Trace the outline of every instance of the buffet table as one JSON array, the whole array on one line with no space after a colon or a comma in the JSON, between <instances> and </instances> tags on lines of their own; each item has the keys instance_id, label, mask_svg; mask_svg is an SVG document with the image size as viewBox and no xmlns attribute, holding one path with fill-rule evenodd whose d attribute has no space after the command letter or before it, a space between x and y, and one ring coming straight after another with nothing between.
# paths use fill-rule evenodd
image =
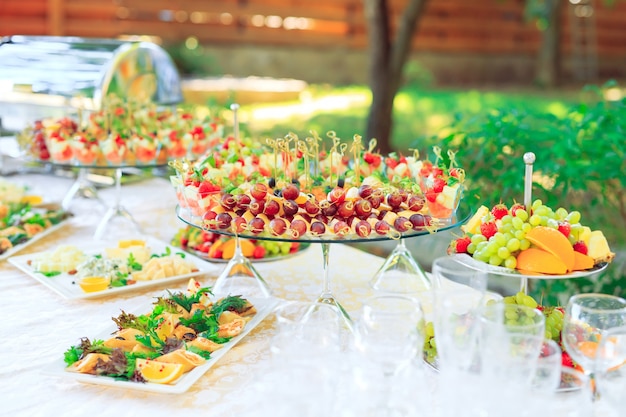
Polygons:
<instances>
[{"instance_id":1,"label":"buffet table","mask_svg":"<svg viewBox=\"0 0 626 417\"><path fill-rule=\"evenodd\" d=\"M377 391L378 374L364 375L369 387L356 387L347 375L355 370L350 361L341 359L330 366L326 381L331 388L319 386L319 375L312 377L310 385L286 388L301 390L290 397L276 391L286 389L281 373L290 373L289 365L272 368L271 340L277 329L275 317L272 313L234 347L184 394L162 394L85 384L50 374L51 364L62 362L64 351L83 337L92 337L110 326L110 318L144 305L167 288L184 289L187 283L184 279L174 285L163 285L95 299L69 300L63 298L4 261L0 265L0 287L2 316L0 362L0 396L3 400L1 415L24 416L133 416L138 414L156 416L178 416L198 414L210 416L288 416L297 408L299 415L324 415L362 416L363 404L353 396L356 388L365 399ZM166 242L184 225L175 215L176 200L174 191L165 178L153 178L122 187L124 205L139 223L144 233ZM259 263L255 266L279 298L290 300L315 300L322 287L322 253L316 243L299 253L282 260ZM334 294L351 315L357 312L363 299L373 294L367 282L383 262L382 258L344 244L331 244L330 263ZM52 249L62 243L80 245L91 243L96 226L107 209L96 200L76 199L71 208L74 216L66 226L28 246L19 255ZM408 407L409 415L437 415L437 373L418 360L400 375L393 396ZM12 181L28 185L30 194L41 194L45 201L59 201L72 184L72 179L30 174L12 177ZM105 238L139 237L127 224L112 224ZM211 286L225 264L215 264L211 271L197 280ZM106 188L99 191L101 200L112 201L115 190ZM310 369L318 371L326 367L324 363L312 363ZM285 399L300 401L301 407L281 403Z\"/></svg>"},{"instance_id":2,"label":"buffet table","mask_svg":"<svg viewBox=\"0 0 626 417\"><path fill-rule=\"evenodd\" d=\"M81 337L94 335L122 310L131 311L168 287L163 285L118 295L86 300L66 300L4 261L0 265L0 292L2 296L2 354L0 358L0 391L5 415L61 415L65 416L106 415L126 416L138 413L167 416L206 410L206 415L217 416L242 415L255 409L247 392L270 355L269 346L275 319L270 315L203 376L188 392L181 395L169 395L135 392L80 383L47 375L45 370L54 362L62 361L64 351ZM146 234L168 242L182 224L173 211L176 203L174 191L165 179L153 178L139 183L126 185L122 188L124 204L137 220ZM322 286L322 255L318 245L314 244L300 253L285 260L257 264L257 269L280 298L314 300ZM349 312L355 312L361 305L359 301L370 294L368 280L384 259L338 243L332 247L330 262L335 294ZM19 255L49 250L63 243L79 245L91 242L95 226L106 209L96 201L79 199L74 201L72 211L75 215L67 225L21 251ZM28 184L31 194L42 194L45 200L59 200L71 185L71 180L41 175L24 175L11 178L14 182ZM197 280L210 285L224 266L216 263L215 273L202 276ZM133 235L128 229L121 231L112 227L107 232L107 238ZM100 195L106 202L113 193L113 189L102 189ZM184 289L187 281L182 279L174 288Z\"/></svg>"}]
</instances>

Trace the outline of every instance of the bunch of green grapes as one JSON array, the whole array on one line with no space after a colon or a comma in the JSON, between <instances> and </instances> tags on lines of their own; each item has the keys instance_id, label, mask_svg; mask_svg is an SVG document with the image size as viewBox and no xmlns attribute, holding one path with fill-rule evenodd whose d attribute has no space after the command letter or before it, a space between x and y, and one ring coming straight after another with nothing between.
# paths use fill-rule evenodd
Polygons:
<instances>
[{"instance_id":1,"label":"bunch of green grapes","mask_svg":"<svg viewBox=\"0 0 626 417\"><path fill-rule=\"evenodd\" d=\"M291 247L291 242L272 241L266 240L258 240L256 244L263 246L266 250L266 256L270 256L287 255L290 253Z\"/></svg>"},{"instance_id":2,"label":"bunch of green grapes","mask_svg":"<svg viewBox=\"0 0 626 417\"><path fill-rule=\"evenodd\" d=\"M536 308L543 312L545 319L545 338L560 342L561 332L563 326L564 312L562 307L546 307L540 306L534 298L522 292L518 292L517 294L505 297L503 300L505 304L518 305L523 305L532 308Z\"/></svg>"},{"instance_id":3,"label":"bunch of green grapes","mask_svg":"<svg viewBox=\"0 0 626 417\"><path fill-rule=\"evenodd\" d=\"M498 220L493 222L493 226L498 230L487 239L483 233L477 233L471 236L471 241L466 251L476 259L495 266L503 266L514 270L517 264L516 257L519 252L529 248L531 244L525 237L529 231L538 226L545 226L564 231L559 228L567 227L566 232L571 243L578 241L583 227L580 223L581 216L579 211L569 212L562 207L554 211L537 198L532 205L531 215L523 208L512 210Z\"/></svg>"},{"instance_id":4,"label":"bunch of green grapes","mask_svg":"<svg viewBox=\"0 0 626 417\"><path fill-rule=\"evenodd\" d=\"M425 335L423 347L424 355L425 359L430 363L434 363L437 356L437 352L435 339L434 326L433 322L427 322L425 328Z\"/></svg>"}]
</instances>

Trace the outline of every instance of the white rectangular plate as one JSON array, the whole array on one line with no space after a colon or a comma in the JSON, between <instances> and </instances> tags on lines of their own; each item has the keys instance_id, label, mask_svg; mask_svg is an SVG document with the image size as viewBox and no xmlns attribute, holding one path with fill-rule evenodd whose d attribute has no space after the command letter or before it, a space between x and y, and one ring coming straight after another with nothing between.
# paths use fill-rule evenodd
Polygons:
<instances>
[{"instance_id":1,"label":"white rectangular plate","mask_svg":"<svg viewBox=\"0 0 626 417\"><path fill-rule=\"evenodd\" d=\"M46 229L35 235L30 239L25 242L19 244L14 246L8 250L0 254L0 261L8 258L29 246L44 237L67 225L71 217L61 221L57 224Z\"/></svg>"},{"instance_id":2,"label":"white rectangular plate","mask_svg":"<svg viewBox=\"0 0 626 417\"><path fill-rule=\"evenodd\" d=\"M204 274L218 274L222 268L218 265L211 264L193 255L185 253L185 258L193 262L197 266L198 271L187 274L146 281L138 281L134 284L121 287L112 287L102 291L92 292L84 292L77 283L77 277L66 273L50 277L37 272L29 265L28 261L33 259L43 252L11 257L8 261L15 266L33 278L65 298L70 299L87 299L94 298L132 291L152 286L175 282L187 278ZM164 253L168 246L172 253L183 252L179 249L154 238L142 237L152 253ZM117 246L117 241L111 242L101 242L84 250L88 254L96 254L101 253L107 248ZM75 246L85 247L80 243Z\"/></svg>"},{"instance_id":3,"label":"white rectangular plate","mask_svg":"<svg viewBox=\"0 0 626 417\"><path fill-rule=\"evenodd\" d=\"M144 383L119 380L109 377L92 375L66 371L66 365L62 359L55 361L41 371L48 375L72 379L80 382L120 388L168 394L179 394L185 392L217 362L222 357L243 338L258 325L273 311L279 300L274 298L260 299L249 298L250 302L256 307L257 313L245 326L243 332L224 344L222 348L212 353L211 358L202 365L195 368L185 374L172 384ZM107 339L117 328L112 324L110 329L91 339ZM151 309L151 304L135 312L135 314L147 314Z\"/></svg>"}]
</instances>

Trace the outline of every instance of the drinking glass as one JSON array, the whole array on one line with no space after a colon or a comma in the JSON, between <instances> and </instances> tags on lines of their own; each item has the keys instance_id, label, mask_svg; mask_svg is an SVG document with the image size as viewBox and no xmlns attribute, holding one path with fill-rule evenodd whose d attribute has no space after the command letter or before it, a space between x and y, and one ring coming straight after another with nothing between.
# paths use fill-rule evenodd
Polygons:
<instances>
[{"instance_id":1,"label":"drinking glass","mask_svg":"<svg viewBox=\"0 0 626 417\"><path fill-rule=\"evenodd\" d=\"M488 273L469 268L456 260L453 257L445 256L433 260L432 269L431 285L433 289L440 290L466 288L470 288L483 293L487 290L488 278Z\"/></svg>"},{"instance_id":2,"label":"drinking glass","mask_svg":"<svg viewBox=\"0 0 626 417\"><path fill-rule=\"evenodd\" d=\"M538 393L553 392L560 386L561 378L562 351L558 343L550 339L545 339L543 343L537 363L536 371L532 379L532 386Z\"/></svg>"},{"instance_id":3,"label":"drinking glass","mask_svg":"<svg viewBox=\"0 0 626 417\"><path fill-rule=\"evenodd\" d=\"M378 417L403 415L407 411L390 403L391 396L396 374L402 367L409 364L421 349L424 338L423 328L424 322L424 316L418 301L413 298L401 295L379 295L367 299L363 304L360 318L356 325L355 340L355 347L370 364L378 365L383 377L378 387L380 398L379 404L373 409L371 414Z\"/></svg>"},{"instance_id":4,"label":"drinking glass","mask_svg":"<svg viewBox=\"0 0 626 417\"><path fill-rule=\"evenodd\" d=\"M600 342L595 364L595 378L599 402L614 413L618 413L626 409L626 373L626 326L622 326L607 330Z\"/></svg>"},{"instance_id":5,"label":"drinking glass","mask_svg":"<svg viewBox=\"0 0 626 417\"><path fill-rule=\"evenodd\" d=\"M565 349L575 362L582 366L584 372L588 375L593 376L599 344L604 337L606 332L610 329L626 325L626 302L623 298L611 295L594 293L573 295L568 301L565 312L562 334L562 341Z\"/></svg>"}]
</instances>

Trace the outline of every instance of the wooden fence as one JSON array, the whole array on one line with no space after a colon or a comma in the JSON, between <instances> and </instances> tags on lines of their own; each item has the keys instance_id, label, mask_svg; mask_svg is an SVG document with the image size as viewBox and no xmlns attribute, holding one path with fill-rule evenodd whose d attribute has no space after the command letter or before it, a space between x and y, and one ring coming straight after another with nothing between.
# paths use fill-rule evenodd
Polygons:
<instances>
[{"instance_id":1,"label":"wooden fence","mask_svg":"<svg viewBox=\"0 0 626 417\"><path fill-rule=\"evenodd\" d=\"M263 47L302 48L342 47L351 50L365 50L367 46L367 28L362 0L62 0L0 0L0 36L13 34L100 37L114 37L132 35L148 35L160 38L164 44L179 43L192 36L202 44L232 46L248 45ZM413 41L413 51L446 54L456 53L490 55L533 56L538 49L541 33L533 22L528 22L524 16L524 0L431 0L427 5L423 19ZM563 30L560 40L564 59L585 58L595 60L601 71L624 71L626 66L626 2L617 2L612 6L606 6L602 0L580 0L576 6L564 0L561 7ZM396 16L402 12L407 0L391 0L392 10Z\"/></svg>"}]
</instances>

